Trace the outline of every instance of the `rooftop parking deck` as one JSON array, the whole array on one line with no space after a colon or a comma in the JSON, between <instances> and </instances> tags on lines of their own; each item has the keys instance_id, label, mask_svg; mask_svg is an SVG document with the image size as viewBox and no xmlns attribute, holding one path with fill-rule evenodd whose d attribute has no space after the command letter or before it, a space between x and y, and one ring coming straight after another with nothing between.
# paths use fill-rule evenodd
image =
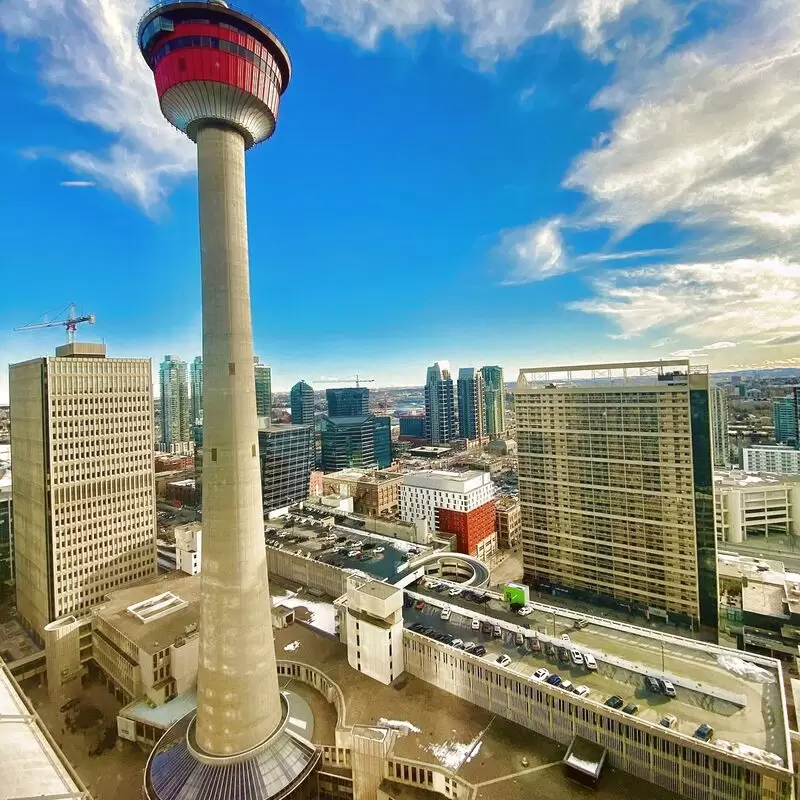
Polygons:
<instances>
[{"instance_id":1,"label":"rooftop parking deck","mask_svg":"<svg viewBox=\"0 0 800 800\"><path fill-rule=\"evenodd\" d=\"M505 653L511 660L508 669L528 677L542 667L568 681L589 687L588 699L602 704L613 694L638 706L638 717L657 725L666 713L678 718L673 730L691 737L703 722L712 726L716 742L739 743L778 755L787 765L788 745L782 678L776 661L685 639L656 633L599 618L588 617L533 603L534 611L524 618L512 612L495 594L489 603L480 603L417 586L408 591L409 598L426 603L422 610L413 606L404 608L405 627L418 623L463 640L482 644L488 649L484 659L494 661ZM529 635L536 631L540 640L594 655L599 669L591 670L542 651L537 653L515 643L516 634ZM677 697L673 698L646 690L644 679L647 675L672 681ZM472 628L472 619L484 620L501 625L501 639ZM736 672L754 667L759 679L749 679ZM443 607L451 608L450 620L442 620L440 614ZM583 618L589 624L578 630L576 620ZM570 643L561 642L562 635L568 635Z\"/></svg>"}]
</instances>

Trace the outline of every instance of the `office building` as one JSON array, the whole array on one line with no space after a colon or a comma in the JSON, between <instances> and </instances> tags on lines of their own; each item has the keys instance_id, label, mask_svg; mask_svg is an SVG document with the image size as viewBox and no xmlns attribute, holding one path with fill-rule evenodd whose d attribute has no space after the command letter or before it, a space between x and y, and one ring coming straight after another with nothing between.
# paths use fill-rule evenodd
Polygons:
<instances>
[{"instance_id":1,"label":"office building","mask_svg":"<svg viewBox=\"0 0 800 800\"><path fill-rule=\"evenodd\" d=\"M730 444L727 395L725 390L718 386L712 386L710 391L713 459L714 468L724 468L730 465Z\"/></svg>"},{"instance_id":2,"label":"office building","mask_svg":"<svg viewBox=\"0 0 800 800\"><path fill-rule=\"evenodd\" d=\"M374 451L376 463L379 469L384 469L390 467L392 463L391 417L383 415L373 415L374 431Z\"/></svg>"},{"instance_id":3,"label":"office building","mask_svg":"<svg viewBox=\"0 0 800 800\"><path fill-rule=\"evenodd\" d=\"M283 508L308 497L310 474L314 466L313 429L303 425L281 425L275 424L258 432L263 508L265 513Z\"/></svg>"},{"instance_id":4,"label":"office building","mask_svg":"<svg viewBox=\"0 0 800 800\"><path fill-rule=\"evenodd\" d=\"M298 424L311 426L313 430L315 424L314 401L314 390L309 384L302 380L292 386L290 393L290 403L292 424Z\"/></svg>"},{"instance_id":5,"label":"office building","mask_svg":"<svg viewBox=\"0 0 800 800\"><path fill-rule=\"evenodd\" d=\"M485 386L482 373L474 368L466 367L459 370L457 385L459 434L461 438L469 440L482 439L486 434Z\"/></svg>"},{"instance_id":6,"label":"office building","mask_svg":"<svg viewBox=\"0 0 800 800\"><path fill-rule=\"evenodd\" d=\"M772 402L773 412L774 438L777 443L795 446L798 444L798 421L797 388L792 394Z\"/></svg>"},{"instance_id":7,"label":"office building","mask_svg":"<svg viewBox=\"0 0 800 800\"><path fill-rule=\"evenodd\" d=\"M716 530L718 540L733 543L740 543L749 539L773 536L793 537L800 535L800 476L783 476L767 474L758 475L734 471L716 471L714 477Z\"/></svg>"},{"instance_id":8,"label":"office building","mask_svg":"<svg viewBox=\"0 0 800 800\"><path fill-rule=\"evenodd\" d=\"M164 2L154 6L139 20L138 45L147 65L153 72L161 110L169 121L196 143L197 152L203 296L204 420L203 557L196 709L184 706L184 716L166 732L149 757L143 783L147 800L217 795L224 783L226 794L239 800L312 797L322 750L289 732L289 702L279 689L274 640L268 624L271 614L265 547L254 372L245 181L245 150L269 138L275 129L279 102L292 74L287 52L274 34L250 16L216 0L211 3Z\"/></svg>"},{"instance_id":9,"label":"office building","mask_svg":"<svg viewBox=\"0 0 800 800\"><path fill-rule=\"evenodd\" d=\"M256 400L256 412L259 417L265 417L271 421L272 409L271 367L261 363L258 356L254 356L254 373Z\"/></svg>"},{"instance_id":10,"label":"office building","mask_svg":"<svg viewBox=\"0 0 800 800\"><path fill-rule=\"evenodd\" d=\"M326 474L322 478L322 490L326 496L353 497L353 512L366 516L396 516L399 506L399 487L404 475L399 473L370 470L350 469Z\"/></svg>"},{"instance_id":11,"label":"office building","mask_svg":"<svg viewBox=\"0 0 800 800\"><path fill-rule=\"evenodd\" d=\"M203 370L202 357L196 356L190 366L190 387L191 391L190 402L190 428L197 426L201 423L202 419L203 399Z\"/></svg>"},{"instance_id":12,"label":"office building","mask_svg":"<svg viewBox=\"0 0 800 800\"><path fill-rule=\"evenodd\" d=\"M424 414L415 414L413 415L403 415L399 417L399 437L401 441L408 440L426 440L426 418Z\"/></svg>"},{"instance_id":13,"label":"office building","mask_svg":"<svg viewBox=\"0 0 800 800\"><path fill-rule=\"evenodd\" d=\"M164 451L182 453L188 450L191 439L187 368L186 362L173 355L165 355L159 370L160 400L160 414L161 428L159 448Z\"/></svg>"},{"instance_id":14,"label":"office building","mask_svg":"<svg viewBox=\"0 0 800 800\"><path fill-rule=\"evenodd\" d=\"M485 560L496 550L496 512L494 498L494 487L488 472L480 471L455 472L431 470L404 475L400 486L399 517L407 523L425 519L432 530L457 536L457 551Z\"/></svg>"},{"instance_id":15,"label":"office building","mask_svg":"<svg viewBox=\"0 0 800 800\"><path fill-rule=\"evenodd\" d=\"M431 444L447 444L453 441L456 437L453 382L451 376L448 361L439 361L428 368L424 393L425 397L426 439Z\"/></svg>"},{"instance_id":16,"label":"office building","mask_svg":"<svg viewBox=\"0 0 800 800\"><path fill-rule=\"evenodd\" d=\"M321 466L324 471L348 469L353 467L364 468L377 468L377 461L375 455L375 427L374 418L370 415L347 417L324 417L321 422Z\"/></svg>"},{"instance_id":17,"label":"office building","mask_svg":"<svg viewBox=\"0 0 800 800\"><path fill-rule=\"evenodd\" d=\"M499 436L506 430L505 415L505 391L503 371L502 367L496 366L483 366L480 370L483 379L484 387L486 426L486 434L493 438Z\"/></svg>"},{"instance_id":18,"label":"office building","mask_svg":"<svg viewBox=\"0 0 800 800\"><path fill-rule=\"evenodd\" d=\"M522 527L521 518L521 509L518 499L506 496L496 500L496 519L497 541L498 547L506 549L514 549L520 544Z\"/></svg>"},{"instance_id":19,"label":"office building","mask_svg":"<svg viewBox=\"0 0 800 800\"><path fill-rule=\"evenodd\" d=\"M364 416L369 414L369 389L361 387L350 387L346 388L326 389L327 411L329 417L349 417Z\"/></svg>"},{"instance_id":20,"label":"office building","mask_svg":"<svg viewBox=\"0 0 800 800\"><path fill-rule=\"evenodd\" d=\"M17 610L30 630L40 638L47 624L65 615L80 614L101 601L107 590L156 574L156 536L153 446L153 404L150 360L106 358L104 344L74 343L57 348L56 357L39 358L10 366L10 389L12 424L14 543Z\"/></svg>"},{"instance_id":21,"label":"office building","mask_svg":"<svg viewBox=\"0 0 800 800\"><path fill-rule=\"evenodd\" d=\"M800 475L800 451L792 447L765 445L758 445L743 449L743 468L746 473L772 473L784 475Z\"/></svg>"},{"instance_id":22,"label":"office building","mask_svg":"<svg viewBox=\"0 0 800 800\"><path fill-rule=\"evenodd\" d=\"M691 627L699 622L716 628L717 592L708 368L691 366L687 360L522 369L515 392L525 582L545 591L564 592L591 602L614 604L632 612L663 617Z\"/></svg>"}]
</instances>

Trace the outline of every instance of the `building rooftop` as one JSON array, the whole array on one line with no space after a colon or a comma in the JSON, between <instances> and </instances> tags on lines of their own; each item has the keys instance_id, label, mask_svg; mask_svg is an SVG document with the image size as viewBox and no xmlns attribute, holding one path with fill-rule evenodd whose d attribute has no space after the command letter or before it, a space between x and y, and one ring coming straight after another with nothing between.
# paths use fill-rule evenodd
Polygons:
<instances>
[{"instance_id":1,"label":"building rooftop","mask_svg":"<svg viewBox=\"0 0 800 800\"><path fill-rule=\"evenodd\" d=\"M401 483L405 486L461 493L466 492L483 485L492 482L488 472L477 470L456 471L434 470L429 470L405 475Z\"/></svg>"},{"instance_id":2,"label":"building rooftop","mask_svg":"<svg viewBox=\"0 0 800 800\"><path fill-rule=\"evenodd\" d=\"M110 598L93 612L149 654L155 653L171 645L178 639L194 633L200 614L200 575L190 576L180 572L174 572L108 593Z\"/></svg>"},{"instance_id":3,"label":"building rooftop","mask_svg":"<svg viewBox=\"0 0 800 800\"><path fill-rule=\"evenodd\" d=\"M24 696L4 663L0 659L0 773L4 798L35 798L39 800L65 800L90 797L77 775L68 763L41 720Z\"/></svg>"},{"instance_id":4,"label":"building rooftop","mask_svg":"<svg viewBox=\"0 0 800 800\"><path fill-rule=\"evenodd\" d=\"M786 475L770 473L748 473L736 470L725 471L714 470L714 484L716 489L737 488L757 488L761 489L773 487L800 485L800 475Z\"/></svg>"},{"instance_id":5,"label":"building rooftop","mask_svg":"<svg viewBox=\"0 0 800 800\"><path fill-rule=\"evenodd\" d=\"M351 468L325 474L323 480L328 481L357 482L378 485L389 483L399 482L403 477L403 473L390 471L376 470L366 470Z\"/></svg>"},{"instance_id":6,"label":"building rooftop","mask_svg":"<svg viewBox=\"0 0 800 800\"><path fill-rule=\"evenodd\" d=\"M496 499L496 504L497 508L504 511L512 508L519 505L519 500L515 497L503 496Z\"/></svg>"},{"instance_id":7,"label":"building rooftop","mask_svg":"<svg viewBox=\"0 0 800 800\"><path fill-rule=\"evenodd\" d=\"M372 580L357 587L358 591L364 594L369 595L378 599L385 600L391 597L400 590L394 585L375 580Z\"/></svg>"}]
</instances>

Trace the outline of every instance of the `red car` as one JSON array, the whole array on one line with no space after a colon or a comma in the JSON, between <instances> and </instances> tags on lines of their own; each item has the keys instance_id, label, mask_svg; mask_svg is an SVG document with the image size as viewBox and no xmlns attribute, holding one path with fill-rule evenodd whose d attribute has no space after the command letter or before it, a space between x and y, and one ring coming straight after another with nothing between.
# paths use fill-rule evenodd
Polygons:
<instances>
[{"instance_id":1,"label":"red car","mask_svg":"<svg viewBox=\"0 0 800 800\"><path fill-rule=\"evenodd\" d=\"M423 610L425 607L425 602L422 600L418 600L415 605L415 609L418 610Z\"/></svg>"}]
</instances>

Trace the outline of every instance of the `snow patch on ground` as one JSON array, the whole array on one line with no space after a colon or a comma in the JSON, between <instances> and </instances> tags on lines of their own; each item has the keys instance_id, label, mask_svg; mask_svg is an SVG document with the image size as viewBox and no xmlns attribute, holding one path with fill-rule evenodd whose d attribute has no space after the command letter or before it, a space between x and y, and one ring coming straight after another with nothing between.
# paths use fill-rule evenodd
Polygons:
<instances>
[{"instance_id":1,"label":"snow patch on ground","mask_svg":"<svg viewBox=\"0 0 800 800\"><path fill-rule=\"evenodd\" d=\"M717 663L726 670L742 678L756 682L766 684L775 682L775 677L769 671L739 657L726 655L724 654L717 657Z\"/></svg>"},{"instance_id":2,"label":"snow patch on ground","mask_svg":"<svg viewBox=\"0 0 800 800\"><path fill-rule=\"evenodd\" d=\"M477 739L467 743L462 743L453 739L443 743L433 743L425 745L421 745L423 749L430 753L447 769L453 771L457 770L465 761L469 761L478 754L482 743Z\"/></svg>"},{"instance_id":3,"label":"snow patch on ground","mask_svg":"<svg viewBox=\"0 0 800 800\"><path fill-rule=\"evenodd\" d=\"M294 651L300 648L300 641L295 640L283 647L284 651Z\"/></svg>"},{"instance_id":4,"label":"snow patch on ground","mask_svg":"<svg viewBox=\"0 0 800 800\"><path fill-rule=\"evenodd\" d=\"M395 729L405 734L414 733L420 733L421 729L407 721L399 720L393 720L384 718L380 718L377 724L387 727Z\"/></svg>"},{"instance_id":5,"label":"snow patch on ground","mask_svg":"<svg viewBox=\"0 0 800 800\"><path fill-rule=\"evenodd\" d=\"M336 611L332 603L298 596L298 592L286 591L281 595L272 597L273 605L283 605L293 608L305 607L310 615L309 624L313 627L336 636Z\"/></svg>"}]
</instances>

